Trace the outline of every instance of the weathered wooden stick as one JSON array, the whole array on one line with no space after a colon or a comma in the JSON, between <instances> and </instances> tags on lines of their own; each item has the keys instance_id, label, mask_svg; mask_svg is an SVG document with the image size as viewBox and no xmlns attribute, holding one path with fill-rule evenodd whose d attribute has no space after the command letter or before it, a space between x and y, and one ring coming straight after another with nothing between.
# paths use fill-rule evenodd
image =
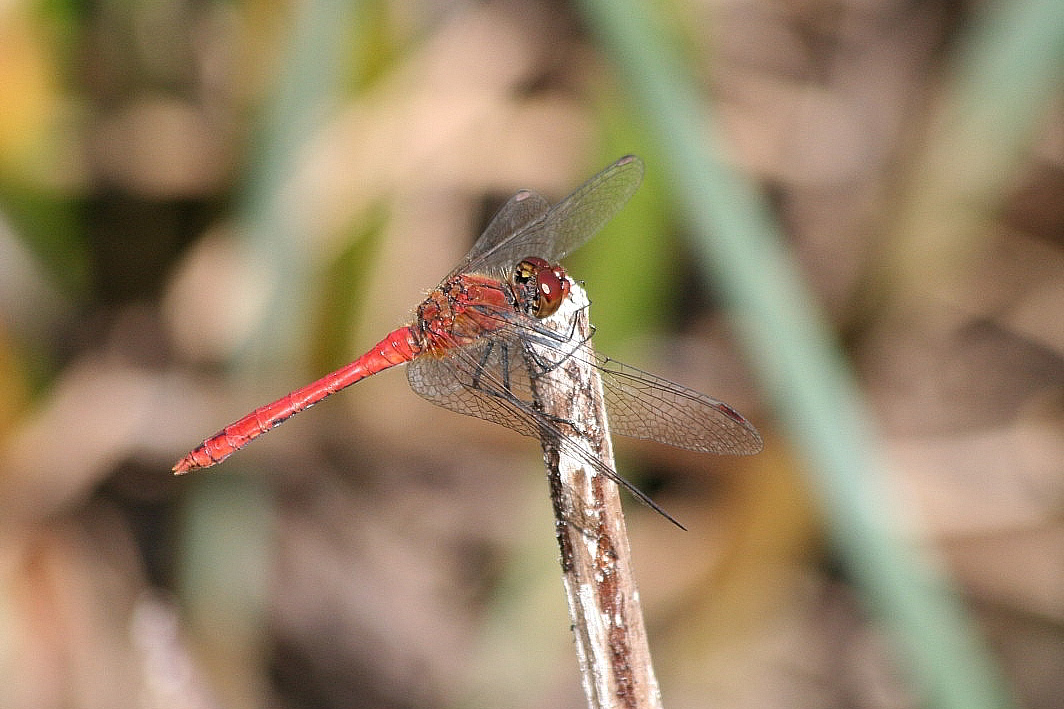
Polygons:
<instances>
[{"instance_id":1,"label":"weathered wooden stick","mask_svg":"<svg viewBox=\"0 0 1064 709\"><path fill-rule=\"evenodd\" d=\"M630 549L617 485L586 462L587 454L615 469L601 382L590 362L590 332L587 294L576 285L560 311L544 322L559 333L572 333L571 347L584 355L565 358L557 367L533 381L533 391L545 414L573 425L577 430L563 442L550 435L543 436L544 459L547 464L565 587L583 684L591 709L661 709L660 691L652 666L639 597L630 563ZM548 361L559 356L544 354Z\"/></svg>"}]
</instances>

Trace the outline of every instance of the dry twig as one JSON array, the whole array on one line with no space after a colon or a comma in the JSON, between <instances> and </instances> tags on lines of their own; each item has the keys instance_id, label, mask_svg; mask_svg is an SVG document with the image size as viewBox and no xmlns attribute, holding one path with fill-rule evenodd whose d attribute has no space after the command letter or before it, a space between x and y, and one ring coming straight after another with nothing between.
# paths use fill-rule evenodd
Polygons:
<instances>
[{"instance_id":1,"label":"dry twig","mask_svg":"<svg viewBox=\"0 0 1064 709\"><path fill-rule=\"evenodd\" d=\"M534 391L545 414L573 424L580 432L563 442L549 436L543 436L544 455L550 482L563 575L584 687L591 709L661 709L660 692L651 662L639 597L630 563L630 549L617 485L592 467L585 458L591 455L613 468L614 462L600 380L587 355L569 358L540 379ZM561 309L545 324L567 334L575 326L572 339L590 354L587 295L576 285Z\"/></svg>"}]
</instances>

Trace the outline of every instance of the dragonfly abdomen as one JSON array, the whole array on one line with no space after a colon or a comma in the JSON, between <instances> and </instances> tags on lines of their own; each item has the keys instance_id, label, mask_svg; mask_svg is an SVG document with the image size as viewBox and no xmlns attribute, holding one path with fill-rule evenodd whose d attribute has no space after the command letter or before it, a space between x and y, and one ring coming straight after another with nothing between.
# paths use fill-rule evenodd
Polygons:
<instances>
[{"instance_id":1,"label":"dragonfly abdomen","mask_svg":"<svg viewBox=\"0 0 1064 709\"><path fill-rule=\"evenodd\" d=\"M409 361L422 352L422 341L409 325L392 332L359 358L344 367L273 402L258 408L210 437L183 458L173 467L173 471L179 474L217 464L261 435L279 425L292 416L366 377L396 365Z\"/></svg>"}]
</instances>

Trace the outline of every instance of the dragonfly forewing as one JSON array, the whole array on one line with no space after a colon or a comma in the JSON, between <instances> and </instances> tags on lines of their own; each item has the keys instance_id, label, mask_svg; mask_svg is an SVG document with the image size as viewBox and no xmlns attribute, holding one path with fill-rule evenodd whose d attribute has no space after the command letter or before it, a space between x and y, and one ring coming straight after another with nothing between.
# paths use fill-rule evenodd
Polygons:
<instances>
[{"instance_id":1,"label":"dragonfly forewing","mask_svg":"<svg viewBox=\"0 0 1064 709\"><path fill-rule=\"evenodd\" d=\"M499 239L505 232L503 225L510 221L517 222L507 212L519 213L528 208L511 199L499 213L505 217L496 229L498 214L455 273L470 271L490 272L510 268L520 260L530 256L540 257L551 263L556 263L590 239L628 202L641 183L644 169L642 161L638 157L629 155L620 159L593 177L543 216L528 223L505 238Z\"/></svg>"},{"instance_id":2,"label":"dragonfly forewing","mask_svg":"<svg viewBox=\"0 0 1064 709\"><path fill-rule=\"evenodd\" d=\"M482 263L501 244L510 239L544 217L550 210L549 204L543 196L531 190L521 190L507 201L497 212L474 245L459 264L443 281L449 280L458 274L475 270L491 270L493 268ZM512 264L503 264L511 268Z\"/></svg>"}]
</instances>

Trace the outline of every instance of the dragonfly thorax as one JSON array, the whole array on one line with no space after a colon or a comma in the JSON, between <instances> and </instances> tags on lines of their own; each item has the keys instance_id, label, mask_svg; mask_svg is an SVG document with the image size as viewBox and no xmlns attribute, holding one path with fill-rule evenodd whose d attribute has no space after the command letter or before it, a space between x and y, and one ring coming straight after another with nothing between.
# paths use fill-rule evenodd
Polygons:
<instances>
[{"instance_id":1,"label":"dragonfly thorax","mask_svg":"<svg viewBox=\"0 0 1064 709\"><path fill-rule=\"evenodd\" d=\"M505 314L514 308L510 285L488 276L472 273L466 273L450 278L429 294L417 309L413 327L424 351L441 356L446 354L452 348L471 344L486 334L498 329L506 324Z\"/></svg>"},{"instance_id":2,"label":"dragonfly thorax","mask_svg":"<svg viewBox=\"0 0 1064 709\"><path fill-rule=\"evenodd\" d=\"M512 283L518 306L527 314L540 319L548 317L556 312L569 293L570 285L565 271L561 265L552 265L544 259L537 257L527 257L518 263L514 269Z\"/></svg>"}]
</instances>

